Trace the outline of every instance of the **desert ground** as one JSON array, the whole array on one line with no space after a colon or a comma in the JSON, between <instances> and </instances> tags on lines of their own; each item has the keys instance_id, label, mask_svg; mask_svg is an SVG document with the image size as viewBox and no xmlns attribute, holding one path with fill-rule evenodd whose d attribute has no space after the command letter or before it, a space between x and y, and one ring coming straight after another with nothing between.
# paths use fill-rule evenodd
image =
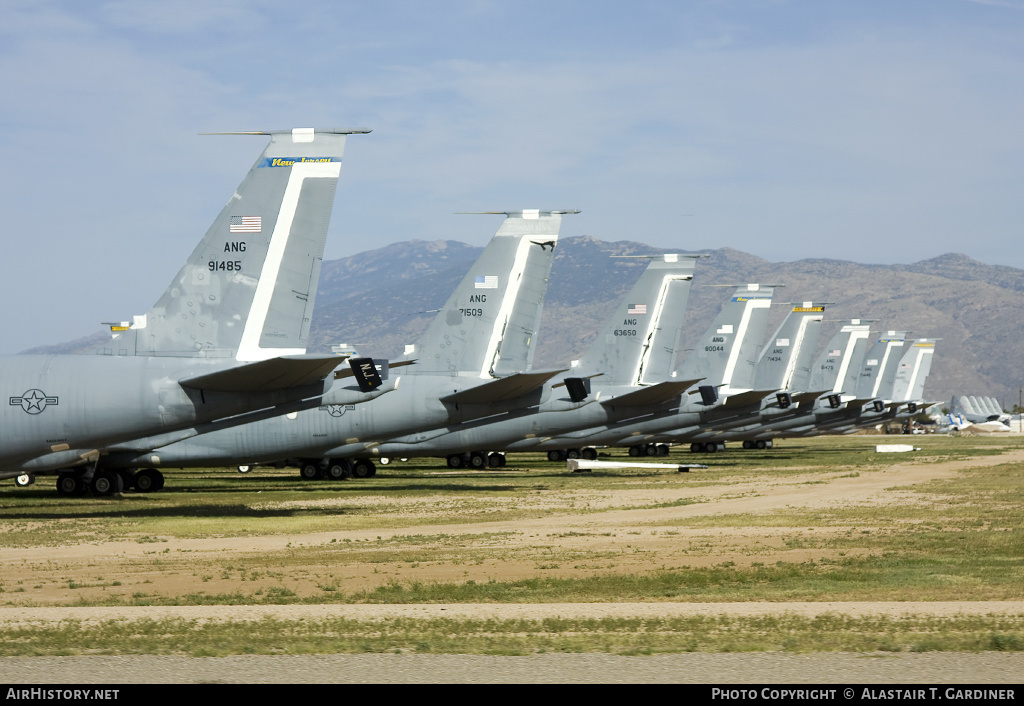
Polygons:
<instances>
[{"instance_id":1,"label":"desert ground","mask_svg":"<svg viewBox=\"0 0 1024 706\"><path fill-rule=\"evenodd\" d=\"M1024 468L1024 451L1017 437L997 444L947 446L927 438L915 454L873 454L870 447L880 439L842 440L837 448L819 440L761 454L734 452L703 460L680 454L677 462L707 461L711 468L683 473L665 469L582 474L526 467L478 472L380 466L375 480L307 483L267 471L267 478L216 475L212 492L232 495L223 513L204 510L202 490L174 492L188 478L168 472L169 506L157 494L59 501L44 499L50 483L33 485L37 506L18 501L25 489L4 488L0 500L0 632L31 626L174 618L203 622L345 618L365 623L402 618L451 620L719 616L1000 616L1024 620L1024 589L997 585L974 590L885 587L869 591L803 589L798 599L756 589L748 600L737 600L736 593L618 598L604 594L545 598L523 593L521 600L444 596L444 587L502 585L533 579L568 582L611 576L629 577L724 568L735 573L779 566L823 566L887 556L893 549L873 539L917 532L929 524L952 535L965 509L943 486L992 468ZM865 682L863 665L919 664L871 672L878 680L901 681L933 674L925 660L949 660L933 673L939 681L1018 681L1024 670L1023 652L991 653L991 669L977 653L950 660L947 653L850 656L846 680ZM88 656L25 656L6 657L0 665L0 680L47 681L55 672L46 660L118 660L114 675L132 660L270 660L260 670L286 668L289 657ZM713 660L736 655L678 655L615 657L659 665L650 681L707 681L724 668ZM737 671L752 681L805 681L823 673L816 653L805 671ZM425 600L388 601L388 588L440 586ZM556 668L546 680L536 668L509 672L508 680L566 681L566 669ZM435 667L424 672L441 681L481 680L481 673ZM441 655L402 654L409 681L418 681L414 658L445 661ZM249 670L203 673L205 680L245 681ZM510 666L555 659L557 655L536 655L508 658ZM395 669L366 670L383 681L394 680ZM625 668L625 681L645 681L635 666ZM284 671L277 681L304 681L303 674ZM245 487L218 491L222 478ZM558 659L596 660L594 655L558 655ZM353 655L321 655L318 659L353 660ZM612 672L596 670L597 680L611 680ZM778 664L794 662L793 655L778 655ZM147 666L151 679L165 672ZM712 671L693 671L699 662Z\"/></svg>"}]
</instances>

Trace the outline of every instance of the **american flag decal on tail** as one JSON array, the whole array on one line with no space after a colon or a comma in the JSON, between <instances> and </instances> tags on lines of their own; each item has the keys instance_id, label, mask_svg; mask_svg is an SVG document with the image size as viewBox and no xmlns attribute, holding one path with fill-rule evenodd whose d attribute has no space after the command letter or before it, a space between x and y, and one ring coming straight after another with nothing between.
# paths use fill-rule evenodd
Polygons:
<instances>
[{"instance_id":1,"label":"american flag decal on tail","mask_svg":"<svg viewBox=\"0 0 1024 706\"><path fill-rule=\"evenodd\" d=\"M230 216L229 233L260 233L262 229L262 220L261 216Z\"/></svg>"}]
</instances>

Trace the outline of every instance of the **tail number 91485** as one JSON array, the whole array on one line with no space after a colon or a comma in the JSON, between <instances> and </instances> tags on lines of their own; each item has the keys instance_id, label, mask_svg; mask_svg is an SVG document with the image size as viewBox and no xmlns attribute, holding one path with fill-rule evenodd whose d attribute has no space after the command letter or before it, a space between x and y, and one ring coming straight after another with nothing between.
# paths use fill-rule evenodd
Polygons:
<instances>
[{"instance_id":1,"label":"tail number 91485","mask_svg":"<svg viewBox=\"0 0 1024 706\"><path fill-rule=\"evenodd\" d=\"M222 261L216 261L212 260L208 262L208 267L211 272L222 271L241 271L242 267L242 263L240 260L228 261L220 260Z\"/></svg>"}]
</instances>

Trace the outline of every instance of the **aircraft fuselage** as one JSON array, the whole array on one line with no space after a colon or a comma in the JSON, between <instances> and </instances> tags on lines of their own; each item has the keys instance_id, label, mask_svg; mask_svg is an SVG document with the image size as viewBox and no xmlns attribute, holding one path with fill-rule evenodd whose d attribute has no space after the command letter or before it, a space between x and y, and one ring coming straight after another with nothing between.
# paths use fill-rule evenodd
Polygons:
<instances>
[{"instance_id":1,"label":"aircraft fuselage","mask_svg":"<svg viewBox=\"0 0 1024 706\"><path fill-rule=\"evenodd\" d=\"M76 465L92 460L87 456L101 451L105 446L128 439L181 429L199 423L318 396L324 392L324 382L272 392L230 393L187 388L178 384L178 380L238 366L234 359L220 359L86 355L7 356L0 367L0 475L8 477L22 471L43 472Z\"/></svg>"}]
</instances>

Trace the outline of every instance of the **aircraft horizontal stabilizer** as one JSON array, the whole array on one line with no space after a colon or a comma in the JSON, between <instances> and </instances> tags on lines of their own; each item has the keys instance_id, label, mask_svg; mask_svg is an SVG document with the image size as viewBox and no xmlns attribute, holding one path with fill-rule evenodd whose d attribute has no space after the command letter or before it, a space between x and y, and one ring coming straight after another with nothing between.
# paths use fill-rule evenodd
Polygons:
<instances>
[{"instance_id":1,"label":"aircraft horizontal stabilizer","mask_svg":"<svg viewBox=\"0 0 1024 706\"><path fill-rule=\"evenodd\" d=\"M669 381L646 387L601 401L601 404L607 407L641 407L661 404L681 395L689 388L699 382L701 378L691 380Z\"/></svg>"},{"instance_id":2,"label":"aircraft horizontal stabilizer","mask_svg":"<svg viewBox=\"0 0 1024 706\"><path fill-rule=\"evenodd\" d=\"M732 409L748 406L760 403L764 398L778 391L775 389L768 389L764 390L750 390L727 396L723 406Z\"/></svg>"},{"instance_id":3,"label":"aircraft horizontal stabilizer","mask_svg":"<svg viewBox=\"0 0 1024 706\"><path fill-rule=\"evenodd\" d=\"M539 388L550 379L569 369L558 369L554 370L519 373L505 377L445 396L441 398L442 403L461 404L484 404L493 403L516 399Z\"/></svg>"},{"instance_id":4,"label":"aircraft horizontal stabilizer","mask_svg":"<svg viewBox=\"0 0 1024 706\"><path fill-rule=\"evenodd\" d=\"M336 371L334 375L335 380L353 376L354 373L351 367L346 368L341 368ZM386 365L389 370L396 368L415 364L417 360L405 360L407 361L387 362Z\"/></svg>"},{"instance_id":5,"label":"aircraft horizontal stabilizer","mask_svg":"<svg viewBox=\"0 0 1024 706\"><path fill-rule=\"evenodd\" d=\"M792 401L799 406L806 404L813 404L817 399L832 391L830 390L821 390L823 391L811 392L805 392L792 395Z\"/></svg>"},{"instance_id":6,"label":"aircraft horizontal stabilizer","mask_svg":"<svg viewBox=\"0 0 1024 706\"><path fill-rule=\"evenodd\" d=\"M208 391L240 393L269 392L313 384L324 379L334 371L341 359L335 354L307 354L275 357L207 374L181 379L178 383L183 387Z\"/></svg>"},{"instance_id":7,"label":"aircraft horizontal stabilizer","mask_svg":"<svg viewBox=\"0 0 1024 706\"><path fill-rule=\"evenodd\" d=\"M858 398L851 400L847 401L847 409L858 409L863 407L868 404L873 402L876 398L872 397L865 398Z\"/></svg>"}]
</instances>

